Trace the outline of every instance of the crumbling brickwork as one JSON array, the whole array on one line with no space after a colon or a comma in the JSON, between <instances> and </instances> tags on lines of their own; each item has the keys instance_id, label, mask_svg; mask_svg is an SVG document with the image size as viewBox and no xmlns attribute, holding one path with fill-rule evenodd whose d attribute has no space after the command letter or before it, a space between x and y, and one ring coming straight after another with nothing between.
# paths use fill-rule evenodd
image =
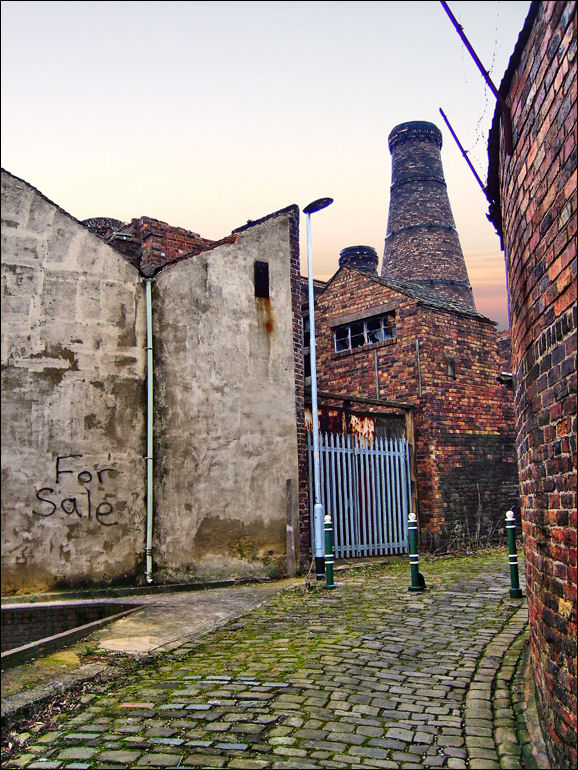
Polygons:
<instances>
[{"instance_id":1,"label":"crumbling brickwork","mask_svg":"<svg viewBox=\"0 0 578 770\"><path fill-rule=\"evenodd\" d=\"M204 238L198 234L150 217L133 218L129 223L123 223L113 219L101 217L84 220L84 224L124 254L146 276L152 276L163 267L220 245L234 242L234 237L230 236L217 241Z\"/></svg>"},{"instance_id":2,"label":"crumbling brickwork","mask_svg":"<svg viewBox=\"0 0 578 770\"><path fill-rule=\"evenodd\" d=\"M499 365L501 373L511 373L512 369L512 354L510 328L501 331L497 333L498 356Z\"/></svg>"},{"instance_id":3,"label":"crumbling brickwork","mask_svg":"<svg viewBox=\"0 0 578 770\"><path fill-rule=\"evenodd\" d=\"M514 141L513 154L508 157L497 112L490 136L489 192L493 199L491 213L505 248L510 298L513 366L517 388L515 404L532 661L541 718L553 767L573 767L576 763L576 304L576 2L533 2L500 89L511 110Z\"/></svg>"}]
</instances>

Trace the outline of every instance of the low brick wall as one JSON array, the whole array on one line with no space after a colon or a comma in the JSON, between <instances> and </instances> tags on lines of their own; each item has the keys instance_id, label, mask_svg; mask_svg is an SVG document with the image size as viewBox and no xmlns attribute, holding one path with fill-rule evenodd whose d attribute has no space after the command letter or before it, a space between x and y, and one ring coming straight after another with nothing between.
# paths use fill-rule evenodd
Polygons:
<instances>
[{"instance_id":1,"label":"low brick wall","mask_svg":"<svg viewBox=\"0 0 578 770\"><path fill-rule=\"evenodd\" d=\"M70 630L137 607L133 604L94 601L92 602L68 603L3 607L1 611L1 648L2 652L42 639L56 635Z\"/></svg>"}]
</instances>

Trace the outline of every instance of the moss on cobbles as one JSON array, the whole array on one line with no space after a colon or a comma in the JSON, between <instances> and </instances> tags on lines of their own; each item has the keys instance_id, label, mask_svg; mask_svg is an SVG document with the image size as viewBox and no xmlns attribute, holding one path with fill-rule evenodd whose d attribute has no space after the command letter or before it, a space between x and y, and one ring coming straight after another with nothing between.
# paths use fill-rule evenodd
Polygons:
<instances>
[{"instance_id":1,"label":"moss on cobbles","mask_svg":"<svg viewBox=\"0 0 578 770\"><path fill-rule=\"evenodd\" d=\"M86 749L82 759L90 768L128 757L135 768L171 757L179 766L260 767L376 767L400 767L411 759L422 767L458 767L470 744L463 723L466 694L486 647L520 607L508 597L509 568L506 550L498 549L471 556L422 559L420 566L428 588L418 595L407 591L410 579L407 557L393 557L385 564L336 571L337 588L330 592L318 584L308 591L304 581L280 593L259 608L199 640L185 640L179 649L160 658L160 665L139 670L95 693L76 716L59 724L58 735L43 744L41 731L32 738L39 750L31 760L23 747L18 766L65 757L61 752ZM493 741L473 720L474 738Z\"/></svg>"}]
</instances>

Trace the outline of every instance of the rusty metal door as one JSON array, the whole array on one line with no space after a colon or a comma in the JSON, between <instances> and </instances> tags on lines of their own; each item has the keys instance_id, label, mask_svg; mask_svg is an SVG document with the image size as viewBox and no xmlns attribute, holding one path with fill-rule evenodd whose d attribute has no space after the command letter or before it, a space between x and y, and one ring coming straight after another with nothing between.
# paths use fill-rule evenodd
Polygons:
<instances>
[{"instance_id":1,"label":"rusty metal door","mask_svg":"<svg viewBox=\"0 0 578 770\"><path fill-rule=\"evenodd\" d=\"M383 555L407 552L407 522L410 504L409 444L404 438L375 437L368 439L342 434L323 433L319 436L321 501L324 511L332 513L335 559ZM314 494L313 489L313 455L312 434L308 433L310 520L313 521Z\"/></svg>"}]
</instances>

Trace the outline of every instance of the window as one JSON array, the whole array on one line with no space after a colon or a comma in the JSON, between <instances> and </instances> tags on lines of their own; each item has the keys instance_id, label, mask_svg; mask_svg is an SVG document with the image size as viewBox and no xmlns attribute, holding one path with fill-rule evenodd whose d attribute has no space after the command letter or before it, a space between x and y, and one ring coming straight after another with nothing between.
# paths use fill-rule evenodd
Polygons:
<instances>
[{"instance_id":1,"label":"window","mask_svg":"<svg viewBox=\"0 0 578 770\"><path fill-rule=\"evenodd\" d=\"M350 350L394 338L396 336L395 313L388 313L372 317L335 327L334 335L334 346L336 352Z\"/></svg>"},{"instance_id":2,"label":"window","mask_svg":"<svg viewBox=\"0 0 578 770\"><path fill-rule=\"evenodd\" d=\"M455 359L451 358L446 358L447 364L447 376L453 379L456 379L456 372Z\"/></svg>"},{"instance_id":3,"label":"window","mask_svg":"<svg viewBox=\"0 0 578 770\"><path fill-rule=\"evenodd\" d=\"M269 298L269 266L267 262L261 261L255 261L254 266L254 280L255 296L262 298Z\"/></svg>"}]
</instances>

